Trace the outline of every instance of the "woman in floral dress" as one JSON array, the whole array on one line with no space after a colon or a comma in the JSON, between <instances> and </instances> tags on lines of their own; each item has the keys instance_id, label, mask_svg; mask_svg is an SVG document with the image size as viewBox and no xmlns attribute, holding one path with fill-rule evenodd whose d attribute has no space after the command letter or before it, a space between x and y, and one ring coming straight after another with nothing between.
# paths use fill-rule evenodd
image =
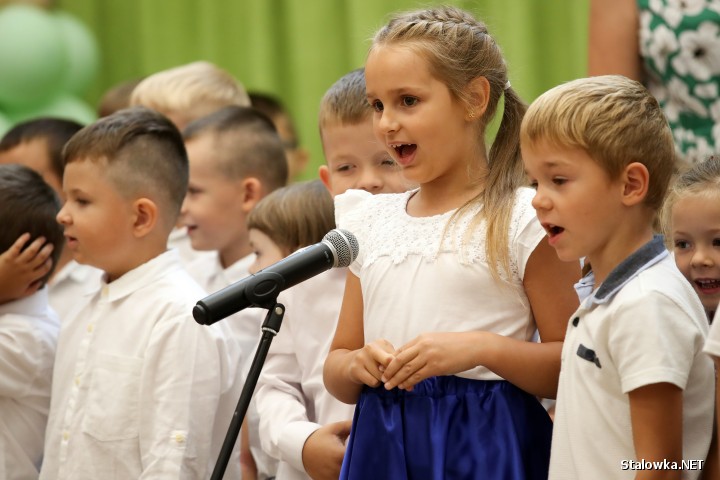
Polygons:
<instances>
[{"instance_id":1,"label":"woman in floral dress","mask_svg":"<svg viewBox=\"0 0 720 480\"><path fill-rule=\"evenodd\" d=\"M678 154L686 162L692 164L720 151L720 0L591 0L589 55L589 75L618 73L643 82L659 101L672 129Z\"/></svg>"}]
</instances>

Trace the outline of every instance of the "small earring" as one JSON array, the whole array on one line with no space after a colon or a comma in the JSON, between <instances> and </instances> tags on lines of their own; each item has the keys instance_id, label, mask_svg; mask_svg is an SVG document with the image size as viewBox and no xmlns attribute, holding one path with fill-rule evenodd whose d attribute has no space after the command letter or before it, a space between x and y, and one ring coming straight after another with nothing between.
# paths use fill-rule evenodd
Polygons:
<instances>
[{"instance_id":1,"label":"small earring","mask_svg":"<svg viewBox=\"0 0 720 480\"><path fill-rule=\"evenodd\" d=\"M473 120L475 117L475 113L474 111L470 111L468 114L468 118L471 120Z\"/></svg>"}]
</instances>

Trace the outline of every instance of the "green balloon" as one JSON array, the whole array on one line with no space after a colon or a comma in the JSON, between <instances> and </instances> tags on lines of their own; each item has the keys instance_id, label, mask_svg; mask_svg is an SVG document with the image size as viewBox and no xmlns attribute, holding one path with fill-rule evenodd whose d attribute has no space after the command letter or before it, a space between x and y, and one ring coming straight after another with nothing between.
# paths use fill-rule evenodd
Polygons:
<instances>
[{"instance_id":1,"label":"green balloon","mask_svg":"<svg viewBox=\"0 0 720 480\"><path fill-rule=\"evenodd\" d=\"M54 17L49 13L38 7L17 4L0 8L0 106L16 109L40 105L52 98L61 90L67 66L67 55L60 29Z\"/></svg>"},{"instance_id":2,"label":"green balloon","mask_svg":"<svg viewBox=\"0 0 720 480\"><path fill-rule=\"evenodd\" d=\"M59 11L55 15L67 53L68 68L66 68L63 90L78 95L82 95L95 78L99 68L99 50L95 37L85 25L68 13Z\"/></svg>"},{"instance_id":3,"label":"green balloon","mask_svg":"<svg viewBox=\"0 0 720 480\"><path fill-rule=\"evenodd\" d=\"M91 123L96 120L97 116L95 111L84 101L70 94L63 93L56 97L46 104L32 109L9 111L7 113L10 119L16 123L40 117L52 117L72 120L85 125Z\"/></svg>"}]
</instances>

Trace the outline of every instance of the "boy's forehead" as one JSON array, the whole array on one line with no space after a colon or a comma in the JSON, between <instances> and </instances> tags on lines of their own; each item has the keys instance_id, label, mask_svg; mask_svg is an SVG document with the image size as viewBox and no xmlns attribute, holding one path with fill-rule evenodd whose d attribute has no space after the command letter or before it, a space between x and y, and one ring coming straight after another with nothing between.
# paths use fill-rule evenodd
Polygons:
<instances>
[{"instance_id":1,"label":"boy's forehead","mask_svg":"<svg viewBox=\"0 0 720 480\"><path fill-rule=\"evenodd\" d=\"M43 171L50 168L51 159L48 150L46 139L40 138L36 138L30 140L24 141L13 147L5 151L0 152L0 164L18 164L23 165L38 171Z\"/></svg>"}]
</instances>

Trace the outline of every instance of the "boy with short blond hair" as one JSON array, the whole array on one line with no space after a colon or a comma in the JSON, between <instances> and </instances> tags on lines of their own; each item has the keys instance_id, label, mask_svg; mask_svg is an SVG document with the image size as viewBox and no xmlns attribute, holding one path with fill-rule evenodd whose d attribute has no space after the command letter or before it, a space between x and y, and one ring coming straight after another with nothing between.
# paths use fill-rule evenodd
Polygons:
<instances>
[{"instance_id":1,"label":"boy with short blond hair","mask_svg":"<svg viewBox=\"0 0 720 480\"><path fill-rule=\"evenodd\" d=\"M349 189L361 189L374 193L402 192L407 190L410 186L401 175L400 169L374 135L372 119L373 111L367 100L365 86L364 69L360 68L352 71L339 79L330 87L321 100L319 115L319 130L326 161L319 169L319 177L333 195L337 195Z\"/></svg>"},{"instance_id":2,"label":"boy with short blond hair","mask_svg":"<svg viewBox=\"0 0 720 480\"><path fill-rule=\"evenodd\" d=\"M603 76L572 81L549 90L530 105L521 127L521 146L526 170L537 192L532 204L561 260L572 261L584 258L592 270L576 285L582 304L570 320L564 344L551 451L550 479L605 478L680 478L681 470L672 470L684 460L705 460L712 435L714 372L711 360L701 352L708 328L702 305L664 247L661 236L653 236L653 223L673 173L675 157L671 132L657 102L641 84L621 76ZM660 468L639 472L645 462L659 462ZM682 478L698 478L699 471L685 470Z\"/></svg>"},{"instance_id":3,"label":"boy with short blond hair","mask_svg":"<svg viewBox=\"0 0 720 480\"><path fill-rule=\"evenodd\" d=\"M344 442L349 430L354 407L337 401L324 387L322 376L323 363L328 352L341 306L346 274L345 269L336 269L315 280L296 286L287 300L288 314L285 328L281 330L272 346L259 381L256 403L260 416L260 437L263 449L280 462L277 474L278 480L338 477L345 449ZM410 188L399 168L373 134L373 112L366 98L364 69L356 69L343 76L328 89L320 103L319 122L320 134L327 163L319 168L319 177L333 197L353 188L366 190L372 193L400 193ZM316 298L312 305L304 305L307 298ZM322 303L317 300L317 291L322 292Z\"/></svg>"},{"instance_id":4,"label":"boy with short blond hair","mask_svg":"<svg viewBox=\"0 0 720 480\"><path fill-rule=\"evenodd\" d=\"M0 302L0 368L0 478L7 479L37 478L43 454L43 443L50 404L52 372L60 321L49 307L47 289L43 287L53 268L40 279L40 289L30 288L35 279L26 280ZM62 249L63 231L54 219L60 207L60 201L53 190L38 173L25 166L14 165L0 165L0 225L0 251L9 250L15 243L17 238L26 235L45 239L48 245L54 246L53 262L57 261ZM17 283L22 281L15 277Z\"/></svg>"},{"instance_id":5,"label":"boy with short blond hair","mask_svg":"<svg viewBox=\"0 0 720 480\"><path fill-rule=\"evenodd\" d=\"M134 106L143 106L156 110L170 119L182 132L188 124L228 106L250 107L250 100L244 86L231 75L214 64L204 61L197 61L158 72L146 77L133 89L129 103ZM192 249L186 230L178 226L170 234L168 246L179 250L183 262L186 266L197 259L210 256Z\"/></svg>"},{"instance_id":6,"label":"boy with short blond hair","mask_svg":"<svg viewBox=\"0 0 720 480\"><path fill-rule=\"evenodd\" d=\"M103 281L83 298L76 314L62 322L52 386L52 402L45 444L45 452L40 479L207 478L221 446L212 441L214 429L230 420L234 407L223 399L235 396L238 355L223 326L201 327L190 316L195 302L206 294L182 269L177 251L166 249L168 235L175 224L187 187L187 157L180 133L166 117L143 107L136 107L117 112L81 130L66 144L63 186L67 199L57 218L65 228L66 245L78 262L92 265L105 271Z\"/></svg>"},{"instance_id":7,"label":"boy with short blond hair","mask_svg":"<svg viewBox=\"0 0 720 480\"><path fill-rule=\"evenodd\" d=\"M197 61L158 72L146 77L135 86L130 97L130 105L151 108L165 115L182 131L191 121L201 118L226 106L234 105L241 106L250 106L250 100L244 86L230 74L212 63L204 61Z\"/></svg>"}]
</instances>

